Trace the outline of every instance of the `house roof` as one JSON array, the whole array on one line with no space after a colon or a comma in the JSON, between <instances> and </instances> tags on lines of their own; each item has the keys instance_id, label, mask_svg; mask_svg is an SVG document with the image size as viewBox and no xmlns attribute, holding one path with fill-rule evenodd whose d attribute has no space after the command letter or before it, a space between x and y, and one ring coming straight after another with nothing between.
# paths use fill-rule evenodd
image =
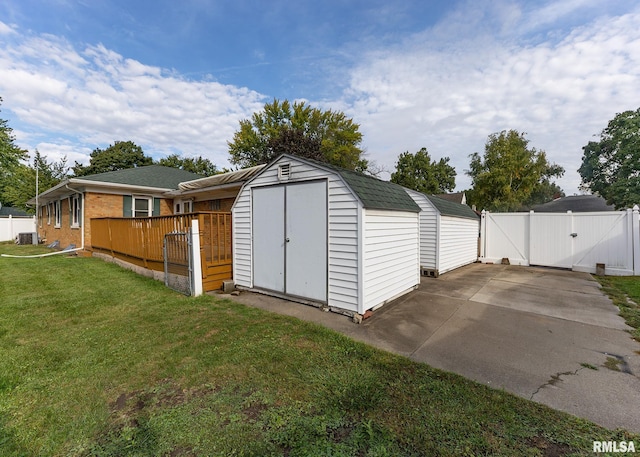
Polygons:
<instances>
[{"instance_id":1,"label":"house roof","mask_svg":"<svg viewBox=\"0 0 640 457\"><path fill-rule=\"evenodd\" d=\"M365 208L372 209L391 210L413 212L421 212L420 208L404 190L404 188L396 184L389 182L380 180L374 177L353 171L344 169L330 164L287 154L283 154L274 160L274 163L284 157L293 159L303 161L334 172L341 176L344 181L356 195L360 200Z\"/></svg>"},{"instance_id":2,"label":"house roof","mask_svg":"<svg viewBox=\"0 0 640 457\"><path fill-rule=\"evenodd\" d=\"M466 200L465 197L465 192L457 192L453 193L449 193L433 195L436 197L449 201L461 204L464 204Z\"/></svg>"},{"instance_id":3,"label":"house roof","mask_svg":"<svg viewBox=\"0 0 640 457\"><path fill-rule=\"evenodd\" d=\"M550 202L531 207L534 212L564 212L568 211L577 212L589 212L610 211L614 211L614 206L607 204L605 199L596 195L576 195L574 196L569 196L556 199Z\"/></svg>"},{"instance_id":4,"label":"house roof","mask_svg":"<svg viewBox=\"0 0 640 457\"><path fill-rule=\"evenodd\" d=\"M75 178L71 180L92 181L106 183L113 183L127 185L169 189L177 189L180 183L202 178L200 175L176 168L157 165L144 166L126 169Z\"/></svg>"},{"instance_id":5,"label":"house roof","mask_svg":"<svg viewBox=\"0 0 640 457\"><path fill-rule=\"evenodd\" d=\"M180 182L202 178L202 176L175 168L156 165L151 165L85 176L68 178L52 188L42 192L39 196L44 202L65 196L72 192L77 192L92 186L115 189L125 192L152 192L163 193L177 188ZM29 206L35 204L35 197L26 202Z\"/></svg>"},{"instance_id":6,"label":"house roof","mask_svg":"<svg viewBox=\"0 0 640 457\"><path fill-rule=\"evenodd\" d=\"M30 215L26 212L20 209L11 207L2 207L4 206L0 207L0 216L28 216Z\"/></svg>"},{"instance_id":7,"label":"house roof","mask_svg":"<svg viewBox=\"0 0 640 457\"><path fill-rule=\"evenodd\" d=\"M468 206L441 198L437 196L429 195L427 197L440 213L441 215L459 217L479 220L479 215Z\"/></svg>"}]
</instances>

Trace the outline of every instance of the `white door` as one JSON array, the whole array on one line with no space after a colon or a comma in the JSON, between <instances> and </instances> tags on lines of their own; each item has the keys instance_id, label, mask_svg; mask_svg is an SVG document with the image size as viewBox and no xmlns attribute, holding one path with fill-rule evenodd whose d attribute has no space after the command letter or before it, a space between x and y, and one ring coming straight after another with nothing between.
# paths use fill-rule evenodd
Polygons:
<instances>
[{"instance_id":1,"label":"white door","mask_svg":"<svg viewBox=\"0 0 640 457\"><path fill-rule=\"evenodd\" d=\"M279 292L285 292L284 253L284 187L252 188L252 206L253 220L252 224L253 246L253 265L254 287L267 289Z\"/></svg>"},{"instance_id":2,"label":"white door","mask_svg":"<svg viewBox=\"0 0 640 457\"><path fill-rule=\"evenodd\" d=\"M573 264L573 255L572 218L570 214L562 213L553 214L543 213L535 213L531 215L530 224L530 264L535 265L568 268L572 268Z\"/></svg>"},{"instance_id":3,"label":"white door","mask_svg":"<svg viewBox=\"0 0 640 457\"><path fill-rule=\"evenodd\" d=\"M315 181L307 183L295 183L279 186L253 189L252 205L253 255L254 287L266 289L326 303L327 294L327 200L326 181Z\"/></svg>"},{"instance_id":4,"label":"white door","mask_svg":"<svg viewBox=\"0 0 640 457\"><path fill-rule=\"evenodd\" d=\"M286 293L319 301L326 302L327 278L327 219L326 181L286 185L286 280Z\"/></svg>"}]
</instances>

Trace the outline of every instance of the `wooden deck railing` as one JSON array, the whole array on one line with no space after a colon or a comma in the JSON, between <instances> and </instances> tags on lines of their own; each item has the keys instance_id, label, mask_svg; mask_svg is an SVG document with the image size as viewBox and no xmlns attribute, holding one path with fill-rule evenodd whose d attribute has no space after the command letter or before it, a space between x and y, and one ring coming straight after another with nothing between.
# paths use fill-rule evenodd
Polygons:
<instances>
[{"instance_id":1,"label":"wooden deck railing","mask_svg":"<svg viewBox=\"0 0 640 457\"><path fill-rule=\"evenodd\" d=\"M203 283L205 290L214 290L220 287L223 280L232 278L232 239L231 212L200 212L181 215L139 218L91 218L91 248L146 268L159 271L163 271L163 242L165 234L173 232L188 232L193 219L199 219L202 272L203 270Z\"/></svg>"},{"instance_id":2,"label":"wooden deck railing","mask_svg":"<svg viewBox=\"0 0 640 457\"><path fill-rule=\"evenodd\" d=\"M193 219L198 217L197 213L190 214L139 218L97 218L91 219L91 248L110 252L112 255L119 254L140 260L145 267L158 270L156 263L163 263L163 242L165 234L173 232L187 232Z\"/></svg>"}]
</instances>

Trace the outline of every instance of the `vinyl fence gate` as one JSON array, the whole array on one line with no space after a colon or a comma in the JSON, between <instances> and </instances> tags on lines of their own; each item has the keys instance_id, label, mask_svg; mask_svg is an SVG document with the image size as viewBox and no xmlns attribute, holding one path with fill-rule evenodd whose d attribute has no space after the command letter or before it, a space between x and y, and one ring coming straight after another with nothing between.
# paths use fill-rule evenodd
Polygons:
<instances>
[{"instance_id":1,"label":"vinyl fence gate","mask_svg":"<svg viewBox=\"0 0 640 457\"><path fill-rule=\"evenodd\" d=\"M512 264L556 267L591 273L597 273L599 266L609 275L640 275L640 211L636 205L633 210L604 212L578 213L496 213L482 212L481 229L481 246L480 261L487 263L499 263L506 259Z\"/></svg>"},{"instance_id":2,"label":"vinyl fence gate","mask_svg":"<svg viewBox=\"0 0 640 457\"><path fill-rule=\"evenodd\" d=\"M194 280L194 275L192 254L192 239L190 233L179 232L165 234L163 246L165 286L188 296L192 295Z\"/></svg>"}]
</instances>

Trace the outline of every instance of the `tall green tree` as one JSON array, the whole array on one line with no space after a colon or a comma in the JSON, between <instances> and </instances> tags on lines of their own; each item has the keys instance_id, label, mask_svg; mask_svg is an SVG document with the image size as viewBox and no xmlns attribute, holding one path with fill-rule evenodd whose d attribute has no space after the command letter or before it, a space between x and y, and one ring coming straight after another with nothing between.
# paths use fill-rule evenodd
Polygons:
<instances>
[{"instance_id":1,"label":"tall green tree","mask_svg":"<svg viewBox=\"0 0 640 457\"><path fill-rule=\"evenodd\" d=\"M26 206L26 202L36 196L36 178L38 183L37 190L41 193L56 185L66 178L68 169L66 162L66 157L57 162L48 162L47 157L42 155L36 150L34 157L33 165L20 163L14 168L12 173L7 178L5 184L1 190L1 199L11 206L23 209L29 212L33 213L35 209Z\"/></svg>"},{"instance_id":2,"label":"tall green tree","mask_svg":"<svg viewBox=\"0 0 640 457\"><path fill-rule=\"evenodd\" d=\"M160 159L155 163L159 165L176 168L205 176L211 176L222 172L208 159L200 157L195 158L187 157L183 157L177 154L172 154L168 156Z\"/></svg>"},{"instance_id":3,"label":"tall green tree","mask_svg":"<svg viewBox=\"0 0 640 457\"><path fill-rule=\"evenodd\" d=\"M427 194L436 194L451 191L455 188L456 170L448 163L450 159L448 157L442 158L438 161L432 160L426 148L422 147L417 153L412 154L407 151L399 155L396 165L396 171L391 174L391 182L395 183L414 190Z\"/></svg>"},{"instance_id":4,"label":"tall green tree","mask_svg":"<svg viewBox=\"0 0 640 457\"><path fill-rule=\"evenodd\" d=\"M130 141L117 141L105 149L96 148L90 155L90 163L86 166L76 162L72 169L74 176L78 177L142 166L153 164L153 159L145 155L141 147Z\"/></svg>"},{"instance_id":5,"label":"tall green tree","mask_svg":"<svg viewBox=\"0 0 640 457\"><path fill-rule=\"evenodd\" d=\"M601 132L599 141L590 141L583 149L582 163L578 171L582 178L582 187L605 198L608 204L613 204L616 209L628 208L640 203L640 108L634 111L629 110L616 115Z\"/></svg>"},{"instance_id":6,"label":"tall green tree","mask_svg":"<svg viewBox=\"0 0 640 457\"><path fill-rule=\"evenodd\" d=\"M0 118L0 203L6 206L10 206L11 202L4 199L3 195L8 185L8 180L12 175L21 165L23 161L28 159L27 151L19 147L15 143L15 137L13 133L13 129L8 126L8 121ZM0 106L2 102L2 98L0 96Z\"/></svg>"},{"instance_id":7,"label":"tall green tree","mask_svg":"<svg viewBox=\"0 0 640 457\"><path fill-rule=\"evenodd\" d=\"M560 177L564 174L564 170L561 166L548 162L545 152L528 147L529 140L525 139L525 134L514 130L510 130L489 135L483 156L476 152L470 155L471 160L470 167L466 172L472 179L472 191L468 194L470 204L474 204L480 209L485 209L495 211L512 211L520 209L531 202L532 196L543 193L545 187L551 185L550 180L555 177Z\"/></svg>"},{"instance_id":8,"label":"tall green tree","mask_svg":"<svg viewBox=\"0 0 640 457\"><path fill-rule=\"evenodd\" d=\"M364 171L367 167L367 162L363 156L364 152L360 147L362 136L358 124L341 112L330 110L324 111L310 106L303 102L290 103L286 100L282 102L276 99L271 103L265 104L263 111L254 113L252 118L240 121L240 129L234 134L233 141L228 143L231 162L241 167L247 167L267 163L281 153L290 153L318 159L346 169ZM288 141L297 137L301 143L293 145ZM319 142L320 154L317 154L316 146Z\"/></svg>"}]
</instances>

